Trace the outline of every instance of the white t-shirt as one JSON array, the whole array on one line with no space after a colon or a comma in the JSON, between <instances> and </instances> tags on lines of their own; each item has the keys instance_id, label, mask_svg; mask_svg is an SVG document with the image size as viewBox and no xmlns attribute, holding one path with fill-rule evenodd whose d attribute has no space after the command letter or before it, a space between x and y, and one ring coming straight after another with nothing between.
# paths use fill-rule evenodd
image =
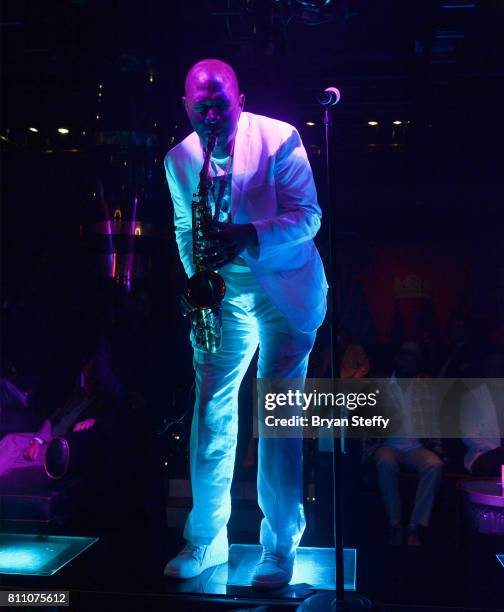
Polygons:
<instances>
[{"instance_id":1,"label":"white t-shirt","mask_svg":"<svg viewBox=\"0 0 504 612\"><path fill-rule=\"evenodd\" d=\"M463 442L468 449L464 458L464 464L467 470L471 471L472 466L478 457L487 452L493 450L501 445L501 436L495 403L487 383L482 384L464 394L461 401L460 416L460 428Z\"/></svg>"},{"instance_id":2,"label":"white t-shirt","mask_svg":"<svg viewBox=\"0 0 504 612\"><path fill-rule=\"evenodd\" d=\"M402 416L401 423L394 437L389 438L384 442L384 446L393 447L399 452L404 453L422 447L420 440L416 437L417 432L415 430L412 415L411 407L413 388L411 384L404 390L397 381L395 374L391 377L391 385L393 385L398 397Z\"/></svg>"},{"instance_id":3,"label":"white t-shirt","mask_svg":"<svg viewBox=\"0 0 504 612\"><path fill-rule=\"evenodd\" d=\"M212 212L215 217L215 212L217 205L219 209L217 220L223 223L227 223L231 222L232 173L232 162L229 155L223 158L211 157L212 182L212 186L209 192L209 200L212 207ZM237 257L232 263L249 268L242 257Z\"/></svg>"}]
</instances>

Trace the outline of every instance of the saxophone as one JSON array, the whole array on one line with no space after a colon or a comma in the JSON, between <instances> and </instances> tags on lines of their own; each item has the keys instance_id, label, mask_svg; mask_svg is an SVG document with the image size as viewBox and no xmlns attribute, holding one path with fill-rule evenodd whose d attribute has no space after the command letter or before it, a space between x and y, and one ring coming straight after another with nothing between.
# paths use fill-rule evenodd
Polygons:
<instances>
[{"instance_id":1,"label":"saxophone","mask_svg":"<svg viewBox=\"0 0 504 612\"><path fill-rule=\"evenodd\" d=\"M211 353L217 352L221 346L222 315L220 306L226 290L225 281L218 273L207 268L203 261L202 251L206 245L205 234L212 221L212 213L208 198L211 181L209 174L210 159L216 144L216 136L212 133L209 137L205 153L204 161L200 174L200 179L197 194L193 195L192 208L193 257L196 270L195 274L188 280L185 293L188 301L193 309L190 314L190 318L194 341L197 347Z\"/></svg>"}]
</instances>

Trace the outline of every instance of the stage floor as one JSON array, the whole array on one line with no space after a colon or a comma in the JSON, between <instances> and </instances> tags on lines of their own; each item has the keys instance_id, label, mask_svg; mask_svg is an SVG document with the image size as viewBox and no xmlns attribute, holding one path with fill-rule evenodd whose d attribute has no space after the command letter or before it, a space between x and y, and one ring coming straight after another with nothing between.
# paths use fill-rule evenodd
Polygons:
<instances>
[{"instance_id":1,"label":"stage floor","mask_svg":"<svg viewBox=\"0 0 504 612\"><path fill-rule=\"evenodd\" d=\"M232 548L231 564L209 569L196 579L189 581L174 581L162 577L163 565L183 544L179 533L150 533L132 528L124 532L96 534L101 539L52 576L1 575L0 580L3 591L10 588L20 590L53 589L69 590L72 610L108 610L120 608L122 612L165 610L240 610L262 605L294 611L302 600L320 591L311 584L296 582L276 593L261 593L237 583L245 581L232 569L240 566L232 560L240 548ZM397 549L372 545L358 549L356 573L358 592L371 598L376 610L404 612L446 610L502 610L502 586L504 579L504 569L492 551L480 547L456 550L447 546L427 547L420 550Z\"/></svg>"}]
</instances>

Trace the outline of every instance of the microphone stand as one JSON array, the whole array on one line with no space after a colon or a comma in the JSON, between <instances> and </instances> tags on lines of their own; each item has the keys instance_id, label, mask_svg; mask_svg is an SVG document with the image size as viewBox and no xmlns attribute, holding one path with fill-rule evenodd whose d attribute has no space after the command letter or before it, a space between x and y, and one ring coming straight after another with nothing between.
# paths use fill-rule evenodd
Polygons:
<instances>
[{"instance_id":1,"label":"microphone stand","mask_svg":"<svg viewBox=\"0 0 504 612\"><path fill-rule=\"evenodd\" d=\"M336 216L333 208L332 185L332 173L334 166L334 162L332 154L333 148L333 133L332 110L331 106L325 106L324 111L325 152L326 172L326 213L329 224L329 242L328 246L329 260L329 317L330 339L330 370L333 387L339 375L339 362L337 332L338 327L336 302L337 296L335 263L334 259L336 242ZM336 603L339 607L345 600L344 585L344 552L342 519L343 515L341 495L342 441L340 437L333 437L333 527L335 554L335 589Z\"/></svg>"},{"instance_id":2,"label":"microphone stand","mask_svg":"<svg viewBox=\"0 0 504 612\"><path fill-rule=\"evenodd\" d=\"M325 153L326 175L326 209L325 214L329 224L329 239L328 250L329 258L328 273L329 277L328 308L330 335L330 357L331 375L333 390L339 377L339 360L337 334L337 312L336 267L334 259L337 236L337 229L332 187L332 177L335 166L334 161L334 148L332 108L339 100L340 96L339 91L334 88L327 88L324 95L319 101L324 110ZM333 437L333 499L335 567L335 593L320 594L309 598L304 602L309 610L321 610L349 611L367 609L371 609L371 602L366 598L355 593L345 593L344 584L344 560L342 490L342 459L344 439L344 432L342 428L339 438ZM303 603L299 609L303 610Z\"/></svg>"}]
</instances>

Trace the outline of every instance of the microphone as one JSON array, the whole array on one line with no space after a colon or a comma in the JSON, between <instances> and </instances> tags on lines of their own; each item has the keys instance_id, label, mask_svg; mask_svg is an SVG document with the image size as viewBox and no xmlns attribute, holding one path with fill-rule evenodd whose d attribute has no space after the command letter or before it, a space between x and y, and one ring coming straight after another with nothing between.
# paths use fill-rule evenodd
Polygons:
<instances>
[{"instance_id":1,"label":"microphone","mask_svg":"<svg viewBox=\"0 0 504 612\"><path fill-rule=\"evenodd\" d=\"M327 107L336 105L339 101L341 97L340 91L334 87L327 87L324 91L317 99L319 103L323 106Z\"/></svg>"}]
</instances>

